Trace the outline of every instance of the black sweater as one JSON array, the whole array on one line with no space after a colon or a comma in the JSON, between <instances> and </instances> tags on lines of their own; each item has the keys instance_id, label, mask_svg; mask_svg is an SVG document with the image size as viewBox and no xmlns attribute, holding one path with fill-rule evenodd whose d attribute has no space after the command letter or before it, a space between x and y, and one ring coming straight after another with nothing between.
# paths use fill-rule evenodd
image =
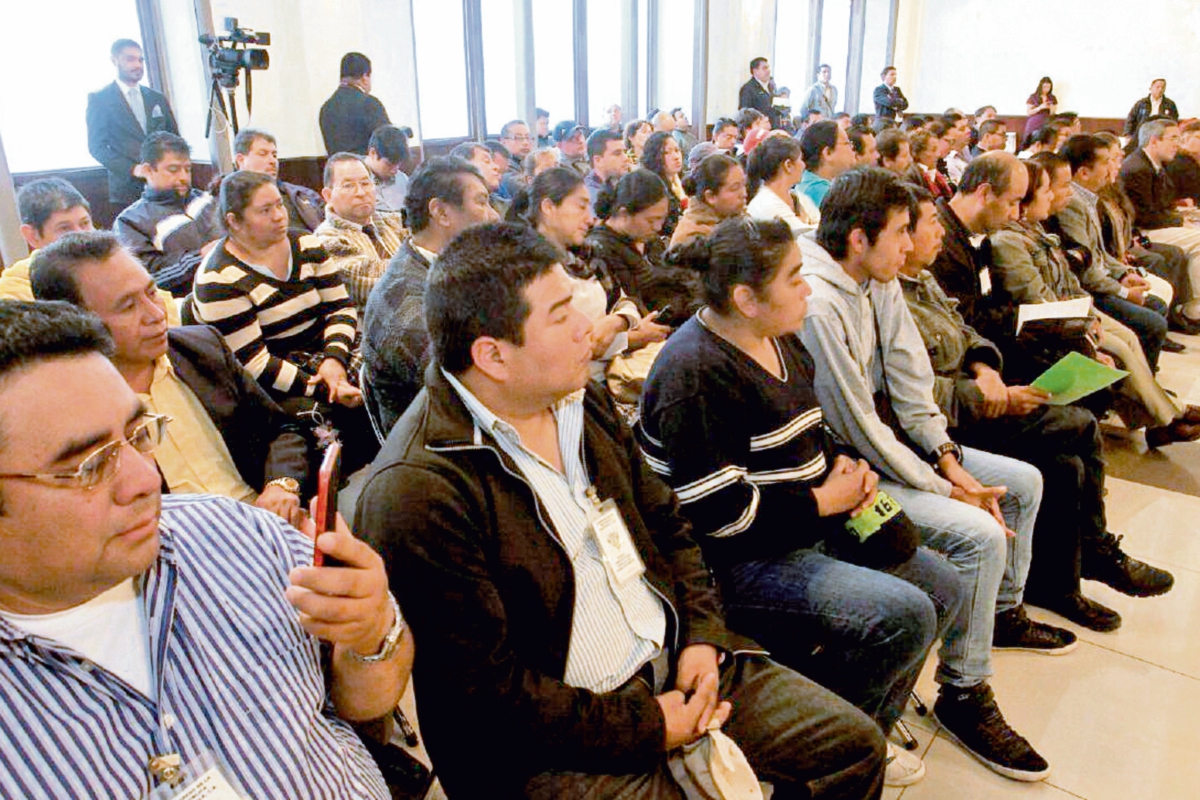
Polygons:
<instances>
[{"instance_id":1,"label":"black sweater","mask_svg":"<svg viewBox=\"0 0 1200 800\"><path fill-rule=\"evenodd\" d=\"M811 546L835 532L844 515L820 519L812 488L823 482L830 469L831 448L812 383L813 362L797 336L775 340L785 377L779 380L730 343L713 333L695 315L671 336L657 358L644 387L639 438L650 465L678 493L683 513L692 523L709 564L720 569L750 560L766 559Z\"/></svg>"}]
</instances>

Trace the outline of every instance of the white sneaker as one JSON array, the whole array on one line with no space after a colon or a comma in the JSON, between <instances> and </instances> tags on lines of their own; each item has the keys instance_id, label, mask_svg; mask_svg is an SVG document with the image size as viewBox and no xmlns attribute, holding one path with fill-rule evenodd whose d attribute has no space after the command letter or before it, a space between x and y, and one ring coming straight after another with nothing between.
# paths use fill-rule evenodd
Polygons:
<instances>
[{"instance_id":1,"label":"white sneaker","mask_svg":"<svg viewBox=\"0 0 1200 800\"><path fill-rule=\"evenodd\" d=\"M921 780L925 774L925 766L922 759L914 753L898 747L889 741L887 745L887 752L884 785L891 787L903 787L911 785Z\"/></svg>"}]
</instances>

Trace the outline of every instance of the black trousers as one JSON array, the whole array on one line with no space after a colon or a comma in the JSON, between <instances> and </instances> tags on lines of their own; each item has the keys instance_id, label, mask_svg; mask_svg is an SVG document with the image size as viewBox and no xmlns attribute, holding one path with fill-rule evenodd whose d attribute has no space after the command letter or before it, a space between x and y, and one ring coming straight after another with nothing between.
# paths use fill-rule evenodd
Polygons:
<instances>
[{"instance_id":1,"label":"black trousers","mask_svg":"<svg viewBox=\"0 0 1200 800\"><path fill-rule=\"evenodd\" d=\"M1025 599L1035 604L1078 592L1080 587L1080 548L1093 548L1107 530L1104 502L1104 466L1102 441L1096 417L1089 411L1076 406L1044 406L1027 416L963 420L952 434L957 441L990 452L1015 458L1036 466L1043 474L1044 492L1034 531L1032 561L1025 589Z\"/></svg>"}]
</instances>

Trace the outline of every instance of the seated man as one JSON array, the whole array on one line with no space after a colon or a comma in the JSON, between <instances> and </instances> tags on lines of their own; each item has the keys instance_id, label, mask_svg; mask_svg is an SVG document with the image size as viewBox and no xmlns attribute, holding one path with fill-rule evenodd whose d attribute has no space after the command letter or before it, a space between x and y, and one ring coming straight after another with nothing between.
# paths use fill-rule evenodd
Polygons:
<instances>
[{"instance_id":1,"label":"seated man","mask_svg":"<svg viewBox=\"0 0 1200 800\"><path fill-rule=\"evenodd\" d=\"M234 138L234 162L237 169L263 173L274 177L285 207L288 213L290 227L297 228L312 232L319 226L324 218L325 202L319 193L306 187L279 180L279 160L276 138L270 133L262 129L244 128Z\"/></svg>"},{"instance_id":2,"label":"seated man","mask_svg":"<svg viewBox=\"0 0 1200 800\"><path fill-rule=\"evenodd\" d=\"M876 147L876 138L874 132L868 127L852 127L846 132L856 157L855 166L879 166L879 154Z\"/></svg>"},{"instance_id":3,"label":"seated man","mask_svg":"<svg viewBox=\"0 0 1200 800\"><path fill-rule=\"evenodd\" d=\"M450 151L449 156L460 158L474 165L482 177L489 192L489 201L499 217L503 218L507 213L511 205L512 201L499 193L501 176L500 170L492 157L492 152L486 145L475 142L465 142L456 146ZM535 155L532 151L530 156ZM554 158L556 164L558 159Z\"/></svg>"},{"instance_id":4,"label":"seated man","mask_svg":"<svg viewBox=\"0 0 1200 800\"><path fill-rule=\"evenodd\" d=\"M166 488L173 493L220 494L270 510L295 526L301 521L301 488L306 488L308 447L299 429L238 362L216 330L203 326L167 327L164 305L146 271L108 231L68 235L38 253L33 288L38 300L63 300L95 314L107 327L116 347L111 361L150 412L171 416L173 429L158 451L158 464Z\"/></svg>"},{"instance_id":5,"label":"seated man","mask_svg":"<svg viewBox=\"0 0 1200 800\"><path fill-rule=\"evenodd\" d=\"M313 568L313 540L272 515L222 497L160 497L161 480L152 454L170 427L166 417L149 413L105 356L113 346L100 321L62 303L0 302L0 442L0 472L4 503L0 535L6 558L0 560L0 702L6 718L0 729L0 796L46 800L68 797L145 797L182 765L186 787L195 786L205 750L225 777L252 797L290 797L388 799L389 791L363 743L346 723L390 716L407 682L413 644L393 603L381 558L342 524L319 538L319 548L342 566Z\"/></svg>"},{"instance_id":6,"label":"seated man","mask_svg":"<svg viewBox=\"0 0 1200 800\"><path fill-rule=\"evenodd\" d=\"M1174 245L1184 250L1188 260L1188 269L1192 295L1177 299L1182 302L1184 316L1188 322L1200 322L1200 229L1184 226L1182 216L1176 208L1177 194L1165 167L1178 153L1180 136L1178 123L1169 119L1153 119L1142 124L1137 133L1138 148L1124 160L1120 172L1121 183L1135 210L1135 225L1151 242Z\"/></svg>"},{"instance_id":7,"label":"seated man","mask_svg":"<svg viewBox=\"0 0 1200 800\"><path fill-rule=\"evenodd\" d=\"M1118 613L1082 595L1080 584L1080 558L1086 564L1089 575L1094 578L1098 562L1107 567L1121 566L1128 579L1124 588L1140 594L1160 594L1171 587L1171 575L1125 557L1106 525L1103 448L1097 421L1093 413L1079 406L1048 406L1046 394L1027 385L1005 385L1001 350L966 324L926 267L936 259L944 233L931 196L921 188L911 188L917 211L911 226L913 246L899 278L905 299L922 337L934 371L934 398L948 421L954 440L1032 463L1042 472L1045 489L1034 532L1032 561L1026 585L1025 602L1047 608L1083 626L1100 631L1114 630L1122 622Z\"/></svg>"},{"instance_id":8,"label":"seated man","mask_svg":"<svg viewBox=\"0 0 1200 800\"><path fill-rule=\"evenodd\" d=\"M1137 334L1147 361L1154 370L1167 335L1166 305L1161 298L1148 294L1150 283L1135 270L1112 257L1104 247L1102 228L1097 208L1099 200L1098 195L1110 182L1110 153L1104 142L1097 137L1084 134L1070 137L1058 154L1069 163L1073 179L1071 199L1051 218L1057 225L1047 225L1047 229L1063 237L1065 247L1075 243L1089 254L1089 264L1080 274L1081 285L1093 296L1096 307L1131 329Z\"/></svg>"},{"instance_id":9,"label":"seated man","mask_svg":"<svg viewBox=\"0 0 1200 800\"><path fill-rule=\"evenodd\" d=\"M553 133L554 140L558 155L558 164L578 172L580 176L586 176L590 170L590 165L587 150L586 139L588 132L586 126L578 125L573 121L569 120L561 122L555 126ZM669 120L673 130L674 119L664 112L660 112L665 119Z\"/></svg>"},{"instance_id":10,"label":"seated man","mask_svg":"<svg viewBox=\"0 0 1200 800\"><path fill-rule=\"evenodd\" d=\"M1166 169L1178 199L1190 199L1194 203L1200 203L1200 121L1194 120L1182 125L1180 129L1180 143L1176 156L1166 164Z\"/></svg>"},{"instance_id":11,"label":"seated man","mask_svg":"<svg viewBox=\"0 0 1200 800\"><path fill-rule=\"evenodd\" d=\"M429 268L443 248L468 226L499 219L488 200L488 190L478 170L460 158L432 158L415 171L406 201L406 214L412 233L391 260L367 303L363 323L362 349L365 403L381 442L421 389L428 360L428 335L425 328L424 296Z\"/></svg>"},{"instance_id":12,"label":"seated man","mask_svg":"<svg viewBox=\"0 0 1200 800\"><path fill-rule=\"evenodd\" d=\"M997 119L989 119L980 123L978 129L978 141L971 149L972 159L986 152L990 152L994 150L1005 150L1007 145L1007 131L1005 121Z\"/></svg>"},{"instance_id":13,"label":"seated man","mask_svg":"<svg viewBox=\"0 0 1200 800\"><path fill-rule=\"evenodd\" d=\"M329 263L337 266L342 274L351 298L360 313L364 309L372 289L384 270L389 259L396 253L407 235L400 214L377 211L374 181L362 157L351 153L336 153L327 160L324 170L324 185L322 195L326 202L325 219L314 233L329 256Z\"/></svg>"},{"instance_id":14,"label":"seated man","mask_svg":"<svg viewBox=\"0 0 1200 800\"><path fill-rule=\"evenodd\" d=\"M509 121L502 126L498 142L511 155L506 168L501 171L501 184L508 198L514 197L519 189L523 187L522 172L523 160L533 149L534 140L526 123L520 119Z\"/></svg>"},{"instance_id":15,"label":"seated man","mask_svg":"<svg viewBox=\"0 0 1200 800\"><path fill-rule=\"evenodd\" d=\"M409 157L408 139L412 130L389 125L381 126L372 132L368 145L365 161L374 181L376 192L376 211L398 213L403 209L410 177L401 169Z\"/></svg>"},{"instance_id":16,"label":"seated man","mask_svg":"<svg viewBox=\"0 0 1200 800\"><path fill-rule=\"evenodd\" d=\"M613 185L630 170L630 163L624 149L623 137L619 133L606 129L598 129L588 137L586 147L591 169L585 176L585 183L593 210L599 193L607 186Z\"/></svg>"},{"instance_id":17,"label":"seated man","mask_svg":"<svg viewBox=\"0 0 1200 800\"><path fill-rule=\"evenodd\" d=\"M734 155L740 130L736 121L728 117L722 117L717 119L712 128L710 141L721 151L729 155Z\"/></svg>"},{"instance_id":18,"label":"seated man","mask_svg":"<svg viewBox=\"0 0 1200 800\"><path fill-rule=\"evenodd\" d=\"M913 165L911 146L908 135L898 128L892 127L879 132L876 138L875 143L879 158L879 166L903 179L909 172Z\"/></svg>"},{"instance_id":19,"label":"seated man","mask_svg":"<svg viewBox=\"0 0 1200 800\"><path fill-rule=\"evenodd\" d=\"M776 797L879 798L882 786L884 741L877 726L858 710L805 678L766 659L756 645L727 631L720 614L717 593L672 491L651 473L605 389L589 382L591 323L572 303L572 284L554 247L525 226L501 223L466 230L440 255L430 274L426 312L435 357L426 373L426 389L392 431L359 500L357 525L382 552L423 653L416 685L426 743L449 797L680 797L667 761L710 727L723 726L761 778L774 784ZM463 730L501 731L483 747L464 747Z\"/></svg>"},{"instance_id":20,"label":"seated man","mask_svg":"<svg viewBox=\"0 0 1200 800\"><path fill-rule=\"evenodd\" d=\"M940 722L971 754L1000 775L1017 780L1043 780L1049 773L1049 764L1003 719L987 679L992 673L992 647L1065 654L1077 646L1074 633L1029 620L1021 600L1030 560L1032 532L1042 494L1042 479L1036 468L1022 462L958 445L947 435L948 422L933 399L934 376L925 347L895 279L911 246L909 196L904 184L885 170L858 167L836 180L823 205L815 240L801 237L805 275L813 289L801 337L816 364L814 384L821 407L835 435L866 458L881 473L880 488L894 498L922 530L924 545L945 555L964 580L966 600L944 639L936 679L942 686L934 709Z\"/></svg>"},{"instance_id":21,"label":"seated man","mask_svg":"<svg viewBox=\"0 0 1200 800\"><path fill-rule=\"evenodd\" d=\"M970 121L967 117L958 112L948 112L939 119L946 127L946 132L942 137L948 148L947 153L943 156L946 176L952 184L957 185L971 157L968 151L971 136Z\"/></svg>"},{"instance_id":22,"label":"seated man","mask_svg":"<svg viewBox=\"0 0 1200 800\"><path fill-rule=\"evenodd\" d=\"M806 196L819 208L833 180L839 175L856 165L857 157L845 131L836 122L825 120L809 125L800 138L802 155L806 168L798 188Z\"/></svg>"},{"instance_id":23,"label":"seated man","mask_svg":"<svg viewBox=\"0 0 1200 800\"><path fill-rule=\"evenodd\" d=\"M142 198L121 212L115 221L114 229L123 242L151 273L157 285L181 298L191 291L195 273L201 261L223 234L213 195L192 187L190 147L184 139L174 134L161 131L148 136L142 144L140 168L146 183Z\"/></svg>"}]
</instances>

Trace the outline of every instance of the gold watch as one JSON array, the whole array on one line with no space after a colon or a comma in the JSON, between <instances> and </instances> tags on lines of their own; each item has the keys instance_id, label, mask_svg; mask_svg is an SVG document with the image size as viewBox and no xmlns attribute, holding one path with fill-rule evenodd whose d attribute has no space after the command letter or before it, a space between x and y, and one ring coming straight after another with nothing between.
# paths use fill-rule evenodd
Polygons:
<instances>
[{"instance_id":1,"label":"gold watch","mask_svg":"<svg viewBox=\"0 0 1200 800\"><path fill-rule=\"evenodd\" d=\"M289 477L280 477L267 482L264 488L273 486L277 486L282 489L298 496L300 493L300 484L295 478Z\"/></svg>"}]
</instances>

